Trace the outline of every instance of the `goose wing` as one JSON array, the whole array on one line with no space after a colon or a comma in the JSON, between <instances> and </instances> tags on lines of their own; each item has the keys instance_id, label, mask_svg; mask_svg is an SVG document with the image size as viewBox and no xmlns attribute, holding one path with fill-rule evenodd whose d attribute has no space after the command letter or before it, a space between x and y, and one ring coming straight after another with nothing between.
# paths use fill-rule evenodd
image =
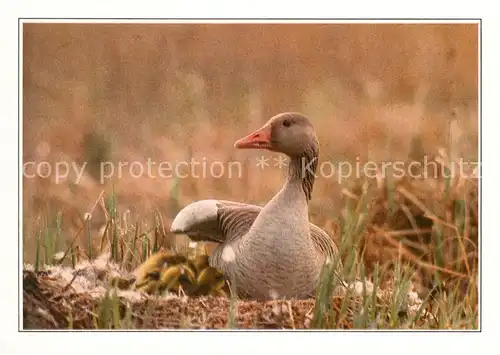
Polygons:
<instances>
[{"instance_id":1,"label":"goose wing","mask_svg":"<svg viewBox=\"0 0 500 355\"><path fill-rule=\"evenodd\" d=\"M192 241L206 241L219 243L225 245L236 242L247 233L262 209L261 206L229 201L208 199L192 203L183 208L177 215L174 220L171 227L171 232L186 234ZM310 235L316 249L321 254L332 259L338 255L338 248L328 234L316 225L310 223Z\"/></svg>"}]
</instances>

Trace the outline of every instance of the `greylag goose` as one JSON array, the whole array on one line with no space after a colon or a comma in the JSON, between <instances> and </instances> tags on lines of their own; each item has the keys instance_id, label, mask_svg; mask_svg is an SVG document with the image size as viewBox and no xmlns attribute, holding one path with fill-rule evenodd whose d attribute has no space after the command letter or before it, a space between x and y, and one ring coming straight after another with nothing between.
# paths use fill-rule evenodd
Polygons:
<instances>
[{"instance_id":1,"label":"greylag goose","mask_svg":"<svg viewBox=\"0 0 500 355\"><path fill-rule=\"evenodd\" d=\"M286 112L272 117L264 126L247 136L235 142L234 147L240 149L264 149L284 154L290 158L288 176L282 188L264 207L229 201L209 199L192 203L183 208L176 216L171 226L172 233L184 233L193 241L208 241L220 243L210 257L210 265L222 271L228 279L236 295L241 298L262 299L305 298L314 297L318 283L320 272L325 262L336 260L337 264L341 268L337 247L327 233L308 221L308 202L311 198L317 165L319 146L315 132L308 118L300 113Z\"/></svg>"}]
</instances>

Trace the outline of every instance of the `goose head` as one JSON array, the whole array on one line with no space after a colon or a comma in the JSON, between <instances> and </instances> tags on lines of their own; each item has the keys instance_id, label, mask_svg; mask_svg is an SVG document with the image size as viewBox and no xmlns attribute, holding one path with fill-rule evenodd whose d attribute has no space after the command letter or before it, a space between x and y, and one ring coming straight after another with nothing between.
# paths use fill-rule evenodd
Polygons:
<instances>
[{"instance_id":1,"label":"goose head","mask_svg":"<svg viewBox=\"0 0 500 355\"><path fill-rule=\"evenodd\" d=\"M307 117L302 114L294 112L285 112L272 117L269 121L260 128L245 137L238 140L234 143L234 147L240 149L266 149L275 152L283 153L291 158L300 157L309 152L313 152L317 156L318 148L318 142L316 134L312 125Z\"/></svg>"}]
</instances>

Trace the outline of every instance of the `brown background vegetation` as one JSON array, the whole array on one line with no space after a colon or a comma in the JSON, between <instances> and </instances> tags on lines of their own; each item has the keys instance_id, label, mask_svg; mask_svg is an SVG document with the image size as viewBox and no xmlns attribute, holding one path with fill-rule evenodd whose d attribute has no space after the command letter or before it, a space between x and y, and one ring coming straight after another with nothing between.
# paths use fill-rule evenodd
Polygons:
<instances>
[{"instance_id":1,"label":"brown background vegetation","mask_svg":"<svg viewBox=\"0 0 500 355\"><path fill-rule=\"evenodd\" d=\"M448 133L451 119L455 120L463 139L453 146L457 155L477 161L478 26L474 24L432 25L414 24L47 24L24 24L23 32L23 161L62 161L88 163L84 179L77 184L73 175L56 185L53 178L23 179L23 209L26 239L31 240L44 215L54 216L62 208L65 214L65 231L69 236L80 225L84 214L89 212L103 189L107 195L113 182L121 214L129 210L132 221L151 220L151 211L156 207L163 215L167 226L179 207L193 200L210 197L264 203L280 188L283 173L274 167L262 172L254 166L254 158L262 152L238 152L231 147L236 139L258 127L271 116L282 111L300 111L310 116L319 134L322 160L338 161L407 159L409 155L436 154L439 148L449 146ZM92 161L178 161L189 157L226 162L235 160L245 162L244 178L169 179L145 177L135 178L127 174L101 184L92 168ZM322 225L339 213L342 187L335 179L318 179L311 207L313 221ZM91 221L100 228L105 217L97 207ZM414 152L416 140L422 151Z\"/></svg>"}]
</instances>

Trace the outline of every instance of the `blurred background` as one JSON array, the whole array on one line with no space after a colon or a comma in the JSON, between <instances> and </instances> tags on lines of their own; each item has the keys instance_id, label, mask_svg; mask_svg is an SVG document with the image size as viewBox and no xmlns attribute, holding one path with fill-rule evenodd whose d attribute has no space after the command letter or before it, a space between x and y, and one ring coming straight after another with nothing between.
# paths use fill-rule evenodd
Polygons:
<instances>
[{"instance_id":1,"label":"blurred background","mask_svg":"<svg viewBox=\"0 0 500 355\"><path fill-rule=\"evenodd\" d=\"M70 239L85 223L86 212L92 215L90 223L98 245L107 217L101 202L114 193L118 215L131 225L149 227L158 215L166 229L180 207L194 200L211 197L264 204L277 192L283 182L284 170L271 166L261 171L256 165L255 158L268 152L237 151L232 147L235 140L259 127L272 116L283 111L301 111L310 117L318 133L321 148L320 161L414 160L437 155L440 149L450 149L454 157L478 161L478 26L473 24L108 24L45 24L23 25L23 162L46 162L39 171L44 176L49 166L62 161L85 170L80 180L74 172L57 182L54 175L23 179L24 248L27 261L35 256L33 240L45 226L62 225L64 237ZM117 176L101 181L100 162L139 162L145 165L149 159L156 162L188 161L192 159L223 162L240 161L244 167L242 176L165 178L140 175L126 168ZM328 229L330 221L340 214L343 205L342 191L350 182L319 178L314 188L311 210L312 221Z\"/></svg>"}]
</instances>

